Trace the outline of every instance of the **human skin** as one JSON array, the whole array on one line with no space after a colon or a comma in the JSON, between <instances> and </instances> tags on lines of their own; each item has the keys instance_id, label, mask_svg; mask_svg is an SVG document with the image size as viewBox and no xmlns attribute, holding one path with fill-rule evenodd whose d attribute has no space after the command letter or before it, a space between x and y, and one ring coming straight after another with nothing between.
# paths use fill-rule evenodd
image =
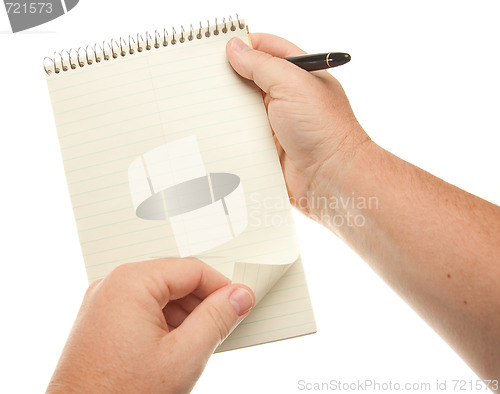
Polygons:
<instances>
[{"instance_id":1,"label":"human skin","mask_svg":"<svg viewBox=\"0 0 500 394\"><path fill-rule=\"evenodd\" d=\"M482 379L500 379L500 264L500 208L447 183L389 153L371 140L356 119L340 83L326 71L308 73L281 58L305 53L287 40L264 34L251 34L252 50L239 39L232 39L227 45L227 57L233 67L242 77L253 80L261 89L291 201L301 212L323 224L346 242L442 336ZM196 259L162 259L120 266L104 279L90 286L47 391L51 393L92 392L142 392L183 393L191 390L216 347L249 312L255 301L251 290L242 285L232 284L223 275ZM367 204L336 204L354 197ZM352 222L359 214L364 218L362 226ZM330 220L339 217L345 220Z\"/></svg>"},{"instance_id":2,"label":"human skin","mask_svg":"<svg viewBox=\"0 0 500 394\"><path fill-rule=\"evenodd\" d=\"M96 281L89 287L69 337L48 387L46 393L185 393L190 392L203 370L210 356L216 348L249 312L254 304L254 295L245 285L233 284L216 270L196 259L174 259L170 258L121 265L102 280Z\"/></svg>"},{"instance_id":3,"label":"human skin","mask_svg":"<svg viewBox=\"0 0 500 394\"><path fill-rule=\"evenodd\" d=\"M265 34L251 34L252 49L238 39L232 39L227 46L227 56L234 70L243 77L252 80L261 89L292 204L306 215L322 223L352 247L470 366L483 379L500 379L500 207L464 191L395 156L372 141L356 119L341 84L328 71L306 72L281 58L305 53L301 49L281 38ZM362 204L340 204L350 199L366 202ZM362 226L353 222L353 217L363 216Z\"/></svg>"}]
</instances>

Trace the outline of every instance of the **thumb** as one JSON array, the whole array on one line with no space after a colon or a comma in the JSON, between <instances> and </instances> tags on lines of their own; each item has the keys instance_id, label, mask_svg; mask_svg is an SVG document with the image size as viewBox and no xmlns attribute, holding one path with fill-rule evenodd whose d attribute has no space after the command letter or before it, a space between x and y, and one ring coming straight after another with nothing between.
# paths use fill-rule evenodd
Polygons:
<instances>
[{"instance_id":1,"label":"thumb","mask_svg":"<svg viewBox=\"0 0 500 394\"><path fill-rule=\"evenodd\" d=\"M214 292L204 300L190 313L179 327L175 330L181 341L185 341L189 344L189 348L197 352L191 356L194 358L208 358L216 348L249 313L255 302L255 298L253 292L247 287L241 284L232 284L224 287Z\"/></svg>"},{"instance_id":2,"label":"thumb","mask_svg":"<svg viewBox=\"0 0 500 394\"><path fill-rule=\"evenodd\" d=\"M300 89L303 83L306 89L308 85L308 78L312 78L308 72L279 57L274 57L267 53L252 49L241 40L237 38L233 38L227 43L226 50L227 57L231 65L236 72L243 77L254 81L257 86L266 93L270 93L273 88L279 85L288 85L293 83L294 87Z\"/></svg>"}]
</instances>

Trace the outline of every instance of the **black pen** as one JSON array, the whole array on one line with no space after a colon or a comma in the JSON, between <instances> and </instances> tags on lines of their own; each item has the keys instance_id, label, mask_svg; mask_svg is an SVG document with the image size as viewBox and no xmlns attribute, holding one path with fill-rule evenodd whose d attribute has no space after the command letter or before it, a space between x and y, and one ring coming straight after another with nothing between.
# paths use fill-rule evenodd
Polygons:
<instances>
[{"instance_id":1,"label":"black pen","mask_svg":"<svg viewBox=\"0 0 500 394\"><path fill-rule=\"evenodd\" d=\"M336 67L348 63L351 59L350 55L346 53L330 52L329 53L313 54L309 54L298 56L290 57L286 57L285 60L287 60L301 68L307 71L312 71L321 70L329 68Z\"/></svg>"}]
</instances>

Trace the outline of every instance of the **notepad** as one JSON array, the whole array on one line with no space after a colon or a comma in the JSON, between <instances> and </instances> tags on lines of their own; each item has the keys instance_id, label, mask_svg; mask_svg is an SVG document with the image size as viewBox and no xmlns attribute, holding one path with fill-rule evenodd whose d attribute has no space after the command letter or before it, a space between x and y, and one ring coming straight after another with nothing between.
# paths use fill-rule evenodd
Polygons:
<instances>
[{"instance_id":1,"label":"notepad","mask_svg":"<svg viewBox=\"0 0 500 394\"><path fill-rule=\"evenodd\" d=\"M236 282L244 283L255 291L257 303L255 309L231 334L217 350L223 351L313 333L316 328L297 241L290 203L260 90L253 83L238 76L226 60L225 47L230 38L237 37L249 41L245 21L229 19L202 27L150 33L112 40L109 45L89 47L84 51L69 51L45 60L44 64L68 186L89 282L103 277L122 263L166 257L196 256Z\"/></svg>"}]
</instances>

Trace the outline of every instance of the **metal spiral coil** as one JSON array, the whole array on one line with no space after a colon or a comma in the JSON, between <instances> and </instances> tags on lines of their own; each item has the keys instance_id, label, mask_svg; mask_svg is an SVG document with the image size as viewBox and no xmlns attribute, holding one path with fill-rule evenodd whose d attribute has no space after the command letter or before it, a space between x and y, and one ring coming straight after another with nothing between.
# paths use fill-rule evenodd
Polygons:
<instances>
[{"instance_id":1,"label":"metal spiral coil","mask_svg":"<svg viewBox=\"0 0 500 394\"><path fill-rule=\"evenodd\" d=\"M245 28L245 23L236 15L236 21L234 21L230 15L227 20L223 18L222 23L218 24L216 17L213 26L208 19L207 24L204 28L201 21L196 29L192 24L187 32L182 25L179 34L173 27L170 35L165 27L162 32L156 29L153 36L148 32L145 33L145 37L139 33L135 36L129 35L127 40L121 37L117 40L113 38L109 41L104 41L100 44L89 45L84 48L56 51L52 57L45 57L43 61L44 70L47 75L57 74L98 63L108 61L136 53L173 45L181 44L187 42L204 38L208 38L212 35L226 34L227 32Z\"/></svg>"}]
</instances>

